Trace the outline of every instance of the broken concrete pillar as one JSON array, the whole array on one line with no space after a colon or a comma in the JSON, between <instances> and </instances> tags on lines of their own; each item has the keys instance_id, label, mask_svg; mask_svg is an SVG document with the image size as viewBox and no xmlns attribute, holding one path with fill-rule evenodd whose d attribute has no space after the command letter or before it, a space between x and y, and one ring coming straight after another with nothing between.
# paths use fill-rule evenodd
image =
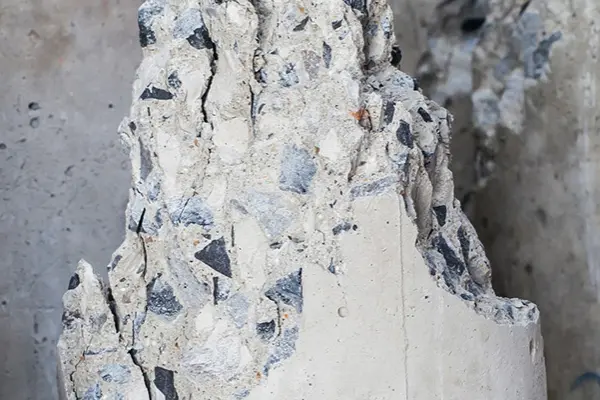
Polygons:
<instances>
[{"instance_id":1,"label":"broken concrete pillar","mask_svg":"<svg viewBox=\"0 0 600 400\"><path fill-rule=\"evenodd\" d=\"M127 236L109 266L109 286L102 286L86 262L80 264L65 295L64 331L59 344L61 386L67 399L329 399L368 398L391 399L545 399L545 373L537 307L528 301L496 297L491 287L489 263L472 226L454 198L452 175L448 168L451 115L421 94L413 79L391 65L393 36L391 11L384 1L219 1L147 0L140 8L139 23L144 59L137 73L132 111L119 130L130 152L133 169Z\"/></svg>"}]
</instances>

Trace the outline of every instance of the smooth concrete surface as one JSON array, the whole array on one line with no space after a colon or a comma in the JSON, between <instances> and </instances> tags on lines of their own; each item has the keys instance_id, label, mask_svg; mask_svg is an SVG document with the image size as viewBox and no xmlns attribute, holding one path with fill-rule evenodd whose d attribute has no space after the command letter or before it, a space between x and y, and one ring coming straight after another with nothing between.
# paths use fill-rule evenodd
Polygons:
<instances>
[{"instance_id":1,"label":"smooth concrete surface","mask_svg":"<svg viewBox=\"0 0 600 400\"><path fill-rule=\"evenodd\" d=\"M118 124L127 113L131 102L131 85L141 54L137 40L136 12L139 1L111 0L85 1L65 0L0 0L0 215L0 378L0 400L52 400L57 398L55 344L61 329L62 296L78 260L83 257L98 267L105 266L124 235L124 214L129 184L129 164L120 146L116 132Z\"/></svg>"}]
</instances>

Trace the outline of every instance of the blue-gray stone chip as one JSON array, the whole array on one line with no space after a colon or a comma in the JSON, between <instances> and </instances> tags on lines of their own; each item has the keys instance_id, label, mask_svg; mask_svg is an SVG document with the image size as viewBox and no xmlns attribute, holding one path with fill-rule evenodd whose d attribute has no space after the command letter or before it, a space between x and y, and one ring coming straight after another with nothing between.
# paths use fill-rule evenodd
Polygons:
<instances>
[{"instance_id":1,"label":"blue-gray stone chip","mask_svg":"<svg viewBox=\"0 0 600 400\"><path fill-rule=\"evenodd\" d=\"M191 46L197 49L204 49L206 48L211 49L215 46L211 39L208 31L204 25L203 26L195 29L192 35L188 36L186 39Z\"/></svg>"},{"instance_id":2,"label":"blue-gray stone chip","mask_svg":"<svg viewBox=\"0 0 600 400\"><path fill-rule=\"evenodd\" d=\"M294 353L296 348L295 345L299 335L298 327L293 327L293 328L285 330L281 336L277 340L274 347L265 364L263 371L265 375L268 375L270 368L279 364L284 360L289 358Z\"/></svg>"},{"instance_id":3,"label":"blue-gray stone chip","mask_svg":"<svg viewBox=\"0 0 600 400\"><path fill-rule=\"evenodd\" d=\"M99 384L97 382L96 385L87 389L82 398L82 400L101 400L102 398L102 392Z\"/></svg>"},{"instance_id":4,"label":"blue-gray stone chip","mask_svg":"<svg viewBox=\"0 0 600 400\"><path fill-rule=\"evenodd\" d=\"M97 372L104 381L119 384L123 384L129 381L131 376L131 372L128 366L121 364L107 364Z\"/></svg>"},{"instance_id":5,"label":"blue-gray stone chip","mask_svg":"<svg viewBox=\"0 0 600 400\"><path fill-rule=\"evenodd\" d=\"M396 132L396 136L399 141L404 145L412 149L414 145L413 140L411 129L409 124L405 121L401 120L398 128Z\"/></svg>"},{"instance_id":6,"label":"blue-gray stone chip","mask_svg":"<svg viewBox=\"0 0 600 400\"><path fill-rule=\"evenodd\" d=\"M156 366L154 372L154 384L159 391L164 395L165 400L179 400L178 394L175 387L174 380L174 372L171 370Z\"/></svg>"},{"instance_id":7,"label":"blue-gray stone chip","mask_svg":"<svg viewBox=\"0 0 600 400\"><path fill-rule=\"evenodd\" d=\"M309 152L302 148L292 145L286 145L283 150L281 160L279 182L279 186L281 190L294 192L300 194L306 194L317 171L316 166Z\"/></svg>"},{"instance_id":8,"label":"blue-gray stone chip","mask_svg":"<svg viewBox=\"0 0 600 400\"><path fill-rule=\"evenodd\" d=\"M113 259L109 265L107 269L110 271L110 270L114 270L122 258L122 256L117 254L118 255L115 255Z\"/></svg>"},{"instance_id":9,"label":"blue-gray stone chip","mask_svg":"<svg viewBox=\"0 0 600 400\"><path fill-rule=\"evenodd\" d=\"M297 25L295 26L293 30L294 32L303 31L305 28L310 19L311 18L307 16Z\"/></svg>"},{"instance_id":10,"label":"blue-gray stone chip","mask_svg":"<svg viewBox=\"0 0 600 400\"><path fill-rule=\"evenodd\" d=\"M387 125L388 124L390 124L393 120L394 115L395 111L395 103L392 101L387 101L384 108L383 113L383 123Z\"/></svg>"},{"instance_id":11,"label":"blue-gray stone chip","mask_svg":"<svg viewBox=\"0 0 600 400\"><path fill-rule=\"evenodd\" d=\"M161 14L165 6L158 1L148 0L141 5L138 12L139 41L142 48L152 44L156 43L156 37L154 32L152 29L152 24L156 15Z\"/></svg>"},{"instance_id":12,"label":"blue-gray stone chip","mask_svg":"<svg viewBox=\"0 0 600 400\"><path fill-rule=\"evenodd\" d=\"M173 98L173 94L166 90L152 86L153 87L148 87L144 90L140 96L141 100L153 99L158 100L169 100Z\"/></svg>"},{"instance_id":13,"label":"blue-gray stone chip","mask_svg":"<svg viewBox=\"0 0 600 400\"><path fill-rule=\"evenodd\" d=\"M395 45L393 47L392 45L391 58L391 64L396 67L399 68L402 60L402 51L400 47Z\"/></svg>"},{"instance_id":14,"label":"blue-gray stone chip","mask_svg":"<svg viewBox=\"0 0 600 400\"><path fill-rule=\"evenodd\" d=\"M271 320L267 322L258 323L256 326L256 330L257 334L262 340L267 341L271 339L272 339L275 334L275 331L276 325L274 320Z\"/></svg>"},{"instance_id":15,"label":"blue-gray stone chip","mask_svg":"<svg viewBox=\"0 0 600 400\"><path fill-rule=\"evenodd\" d=\"M64 310L62 316L62 324L64 329L68 329L72 328L77 320L81 320L82 318L81 313L80 315L79 311L74 311Z\"/></svg>"},{"instance_id":16,"label":"blue-gray stone chip","mask_svg":"<svg viewBox=\"0 0 600 400\"><path fill-rule=\"evenodd\" d=\"M283 70L279 72L280 78L280 82L281 86L286 87L290 87L294 85L299 83L299 78L295 70L295 66L290 63L285 65Z\"/></svg>"},{"instance_id":17,"label":"blue-gray stone chip","mask_svg":"<svg viewBox=\"0 0 600 400\"><path fill-rule=\"evenodd\" d=\"M213 224L213 218L211 210L209 208L201 198L197 196L191 196L193 197L179 199L169 204L169 215L172 223L176 225L183 224L186 226L193 224L197 225L206 226Z\"/></svg>"},{"instance_id":18,"label":"blue-gray stone chip","mask_svg":"<svg viewBox=\"0 0 600 400\"><path fill-rule=\"evenodd\" d=\"M556 42L561 39L562 35L561 32L554 32L548 37L540 41L539 45L533 53L532 58L530 63L526 63L526 77L532 77L536 79L541 77L544 70L545 66L548 62L550 56L550 52L552 45Z\"/></svg>"},{"instance_id":19,"label":"blue-gray stone chip","mask_svg":"<svg viewBox=\"0 0 600 400\"><path fill-rule=\"evenodd\" d=\"M325 42L323 42L323 60L326 68L330 68L332 57L332 49L330 45L329 45Z\"/></svg>"},{"instance_id":20,"label":"blue-gray stone chip","mask_svg":"<svg viewBox=\"0 0 600 400\"><path fill-rule=\"evenodd\" d=\"M337 235L344 231L347 231L353 228L351 223L346 221L346 222L339 224L332 229L332 233L335 235Z\"/></svg>"},{"instance_id":21,"label":"blue-gray stone chip","mask_svg":"<svg viewBox=\"0 0 600 400\"><path fill-rule=\"evenodd\" d=\"M179 89L180 88L182 83L178 76L177 71L174 71L168 76L167 81L168 85L173 88L175 89Z\"/></svg>"},{"instance_id":22,"label":"blue-gray stone chip","mask_svg":"<svg viewBox=\"0 0 600 400\"><path fill-rule=\"evenodd\" d=\"M364 13L368 10L366 10L367 4L366 0L344 0L344 4L345 3L352 8L362 12Z\"/></svg>"},{"instance_id":23,"label":"blue-gray stone chip","mask_svg":"<svg viewBox=\"0 0 600 400\"><path fill-rule=\"evenodd\" d=\"M449 273L450 278L457 280L464 272L466 267L464 262L458 257L456 253L449 245L441 233L432 240L433 247L443 256L446 263L447 269Z\"/></svg>"},{"instance_id":24,"label":"blue-gray stone chip","mask_svg":"<svg viewBox=\"0 0 600 400\"><path fill-rule=\"evenodd\" d=\"M78 274L76 273L74 273L71 277L69 282L68 289L68 290L72 290L79 286L80 282L80 278Z\"/></svg>"},{"instance_id":25,"label":"blue-gray stone chip","mask_svg":"<svg viewBox=\"0 0 600 400\"><path fill-rule=\"evenodd\" d=\"M214 270L230 278L232 277L230 259L228 255L224 238L222 237L212 241L204 248L198 252L195 253L195 258L204 263Z\"/></svg>"},{"instance_id":26,"label":"blue-gray stone chip","mask_svg":"<svg viewBox=\"0 0 600 400\"><path fill-rule=\"evenodd\" d=\"M140 150L140 178L145 181L151 172L153 168L151 155L149 150L145 147L140 138L139 140Z\"/></svg>"},{"instance_id":27,"label":"blue-gray stone chip","mask_svg":"<svg viewBox=\"0 0 600 400\"><path fill-rule=\"evenodd\" d=\"M433 120L431 117L431 116L424 108L420 107L419 107L417 111L418 113L425 122L433 122Z\"/></svg>"},{"instance_id":28,"label":"blue-gray stone chip","mask_svg":"<svg viewBox=\"0 0 600 400\"><path fill-rule=\"evenodd\" d=\"M388 176L375 181L362 184L358 185L354 187L350 191L352 198L367 196L374 196L379 195L384 193L397 182L397 178L393 176Z\"/></svg>"},{"instance_id":29,"label":"blue-gray stone chip","mask_svg":"<svg viewBox=\"0 0 600 400\"><path fill-rule=\"evenodd\" d=\"M436 216L436 218L440 226L444 226L446 222L447 211L447 207L445 205L441 205L439 206L435 206L434 205L433 210Z\"/></svg>"},{"instance_id":30,"label":"blue-gray stone chip","mask_svg":"<svg viewBox=\"0 0 600 400\"><path fill-rule=\"evenodd\" d=\"M276 303L283 303L293 307L301 314L303 307L302 271L302 267L299 270L294 272L287 276L276 281L275 286L274 286L265 292L265 296Z\"/></svg>"},{"instance_id":31,"label":"blue-gray stone chip","mask_svg":"<svg viewBox=\"0 0 600 400\"><path fill-rule=\"evenodd\" d=\"M225 285L220 285L219 282L219 278L220 277L217 276L213 277L213 303L216 305L220 302L228 299L229 297L230 292L229 287L222 287Z\"/></svg>"},{"instance_id":32,"label":"blue-gray stone chip","mask_svg":"<svg viewBox=\"0 0 600 400\"><path fill-rule=\"evenodd\" d=\"M176 315L181 311L183 307L178 301L174 294L173 289L168 283L162 281L159 276L153 279L147 286L147 306L148 310L158 315L172 317Z\"/></svg>"}]
</instances>

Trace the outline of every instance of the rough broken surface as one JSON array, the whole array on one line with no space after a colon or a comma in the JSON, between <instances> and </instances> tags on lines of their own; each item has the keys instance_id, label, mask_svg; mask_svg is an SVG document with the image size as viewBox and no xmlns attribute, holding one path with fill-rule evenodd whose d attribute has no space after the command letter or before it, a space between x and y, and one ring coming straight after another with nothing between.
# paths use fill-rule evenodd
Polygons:
<instances>
[{"instance_id":1,"label":"rough broken surface","mask_svg":"<svg viewBox=\"0 0 600 400\"><path fill-rule=\"evenodd\" d=\"M103 294L88 265L82 264L78 273L82 283L65 293L65 330L59 351L66 398L158 398L263 399L280 398L371 398L375 392L380 398L438 398L441 394L464 395L483 377L489 378L506 362L522 365L503 379L495 379L481 394L486 399L541 398L544 388L537 308L526 300L496 298L491 288L489 264L477 236L454 197L452 177L448 167L451 115L444 109L423 97L413 79L391 65L393 36L390 10L383 1L222 1L147 0L140 9L140 39L146 53L134 85L134 103L119 132L131 155L133 171L126 240L116 252L109 271L110 293ZM431 290L435 304L451 303L459 322L494 338L478 355L507 353L493 368L473 373L462 386L430 385L439 392L419 394L421 361L432 347L408 346L409 338L425 337L423 326L407 321L404 306L419 311L419 321L430 321L427 302L414 289L404 294L404 286ZM324 384L324 373L314 374L315 385L310 381L311 369L334 369L339 361L355 365L339 371L340 377ZM463 347L465 342L430 328L440 346ZM376 374L354 394L362 368ZM440 366L464 362L440 350ZM104 380L109 363L127 367L131 376L118 367ZM315 335L326 343L315 355ZM101 324L93 309L107 310ZM514 373L524 379L508 387ZM92 343L95 354L81 358ZM375 337L364 328L371 322ZM104 371L98 379L88 371Z\"/></svg>"}]
</instances>

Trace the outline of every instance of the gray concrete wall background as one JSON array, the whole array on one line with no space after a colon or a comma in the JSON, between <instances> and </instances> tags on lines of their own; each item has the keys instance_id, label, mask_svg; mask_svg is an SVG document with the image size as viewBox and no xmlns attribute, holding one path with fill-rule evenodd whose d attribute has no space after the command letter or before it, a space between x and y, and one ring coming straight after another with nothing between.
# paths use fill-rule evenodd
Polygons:
<instances>
[{"instance_id":1,"label":"gray concrete wall background","mask_svg":"<svg viewBox=\"0 0 600 400\"><path fill-rule=\"evenodd\" d=\"M140 1L104 0L78 2L73 0L0 0L0 160L0 379L0 399L55 399L54 354L55 341L60 331L61 297L78 260L84 257L98 268L107 263L111 252L121 243L124 228L124 213L129 177L128 164L118 142L116 128L130 105L130 87L140 55L137 39L136 11ZM576 273L585 267L582 231L572 232L563 229L563 207L551 201L552 189L564 193L563 204L573 204L569 195L573 188L563 182L577 177L577 168L570 169L570 174L548 167L553 161L549 155L539 159L505 160L509 164L519 162L524 170L517 176L515 168L507 169L480 197L483 208L476 211L482 218L477 221L498 279L511 294L531 299L551 295L557 301L542 309L542 320L565 326L564 330L557 333L555 342L560 345L575 344L549 358L548 376L564 376L560 381L564 387L585 367L592 370L597 362L595 334L584 333L597 331L597 295L585 280L589 275ZM425 1L399 0L407 2L413 8L396 14L399 40L405 56L402 68L413 73L419 54L415 49L426 46L424 33ZM535 130L524 144L539 147L539 140L552 150L544 130ZM545 315L564 304L563 298L578 298L569 312L559 311L550 316ZM550 82L542 94L549 97L556 94ZM523 232L522 242L517 243L512 226ZM574 206L571 216L581 221L581 210ZM598 389L590 385L580 395L598 393ZM551 228L562 233L568 240L551 236ZM541 196L544 201L522 201L529 196ZM572 78L573 72L564 69L561 79ZM502 210L506 208L514 210L508 219ZM40 106L40 110L29 110L32 101ZM555 144L560 148L574 138L564 137L564 143ZM500 206L489 215L490 204ZM591 155L586 165L596 165ZM571 56L586 57L584 51ZM508 265L503 274L501 264ZM505 188L513 188L512 196Z\"/></svg>"},{"instance_id":2,"label":"gray concrete wall background","mask_svg":"<svg viewBox=\"0 0 600 400\"><path fill-rule=\"evenodd\" d=\"M60 329L61 297L78 260L84 257L96 266L106 265L112 252L122 240L129 174L129 164L120 148L116 128L129 109L131 85L141 54L137 40L136 10L139 5L137 1L113 0L86 1L64 0L1 0L0 5L0 182L0 334L0 399L56 399L54 349Z\"/></svg>"}]
</instances>

